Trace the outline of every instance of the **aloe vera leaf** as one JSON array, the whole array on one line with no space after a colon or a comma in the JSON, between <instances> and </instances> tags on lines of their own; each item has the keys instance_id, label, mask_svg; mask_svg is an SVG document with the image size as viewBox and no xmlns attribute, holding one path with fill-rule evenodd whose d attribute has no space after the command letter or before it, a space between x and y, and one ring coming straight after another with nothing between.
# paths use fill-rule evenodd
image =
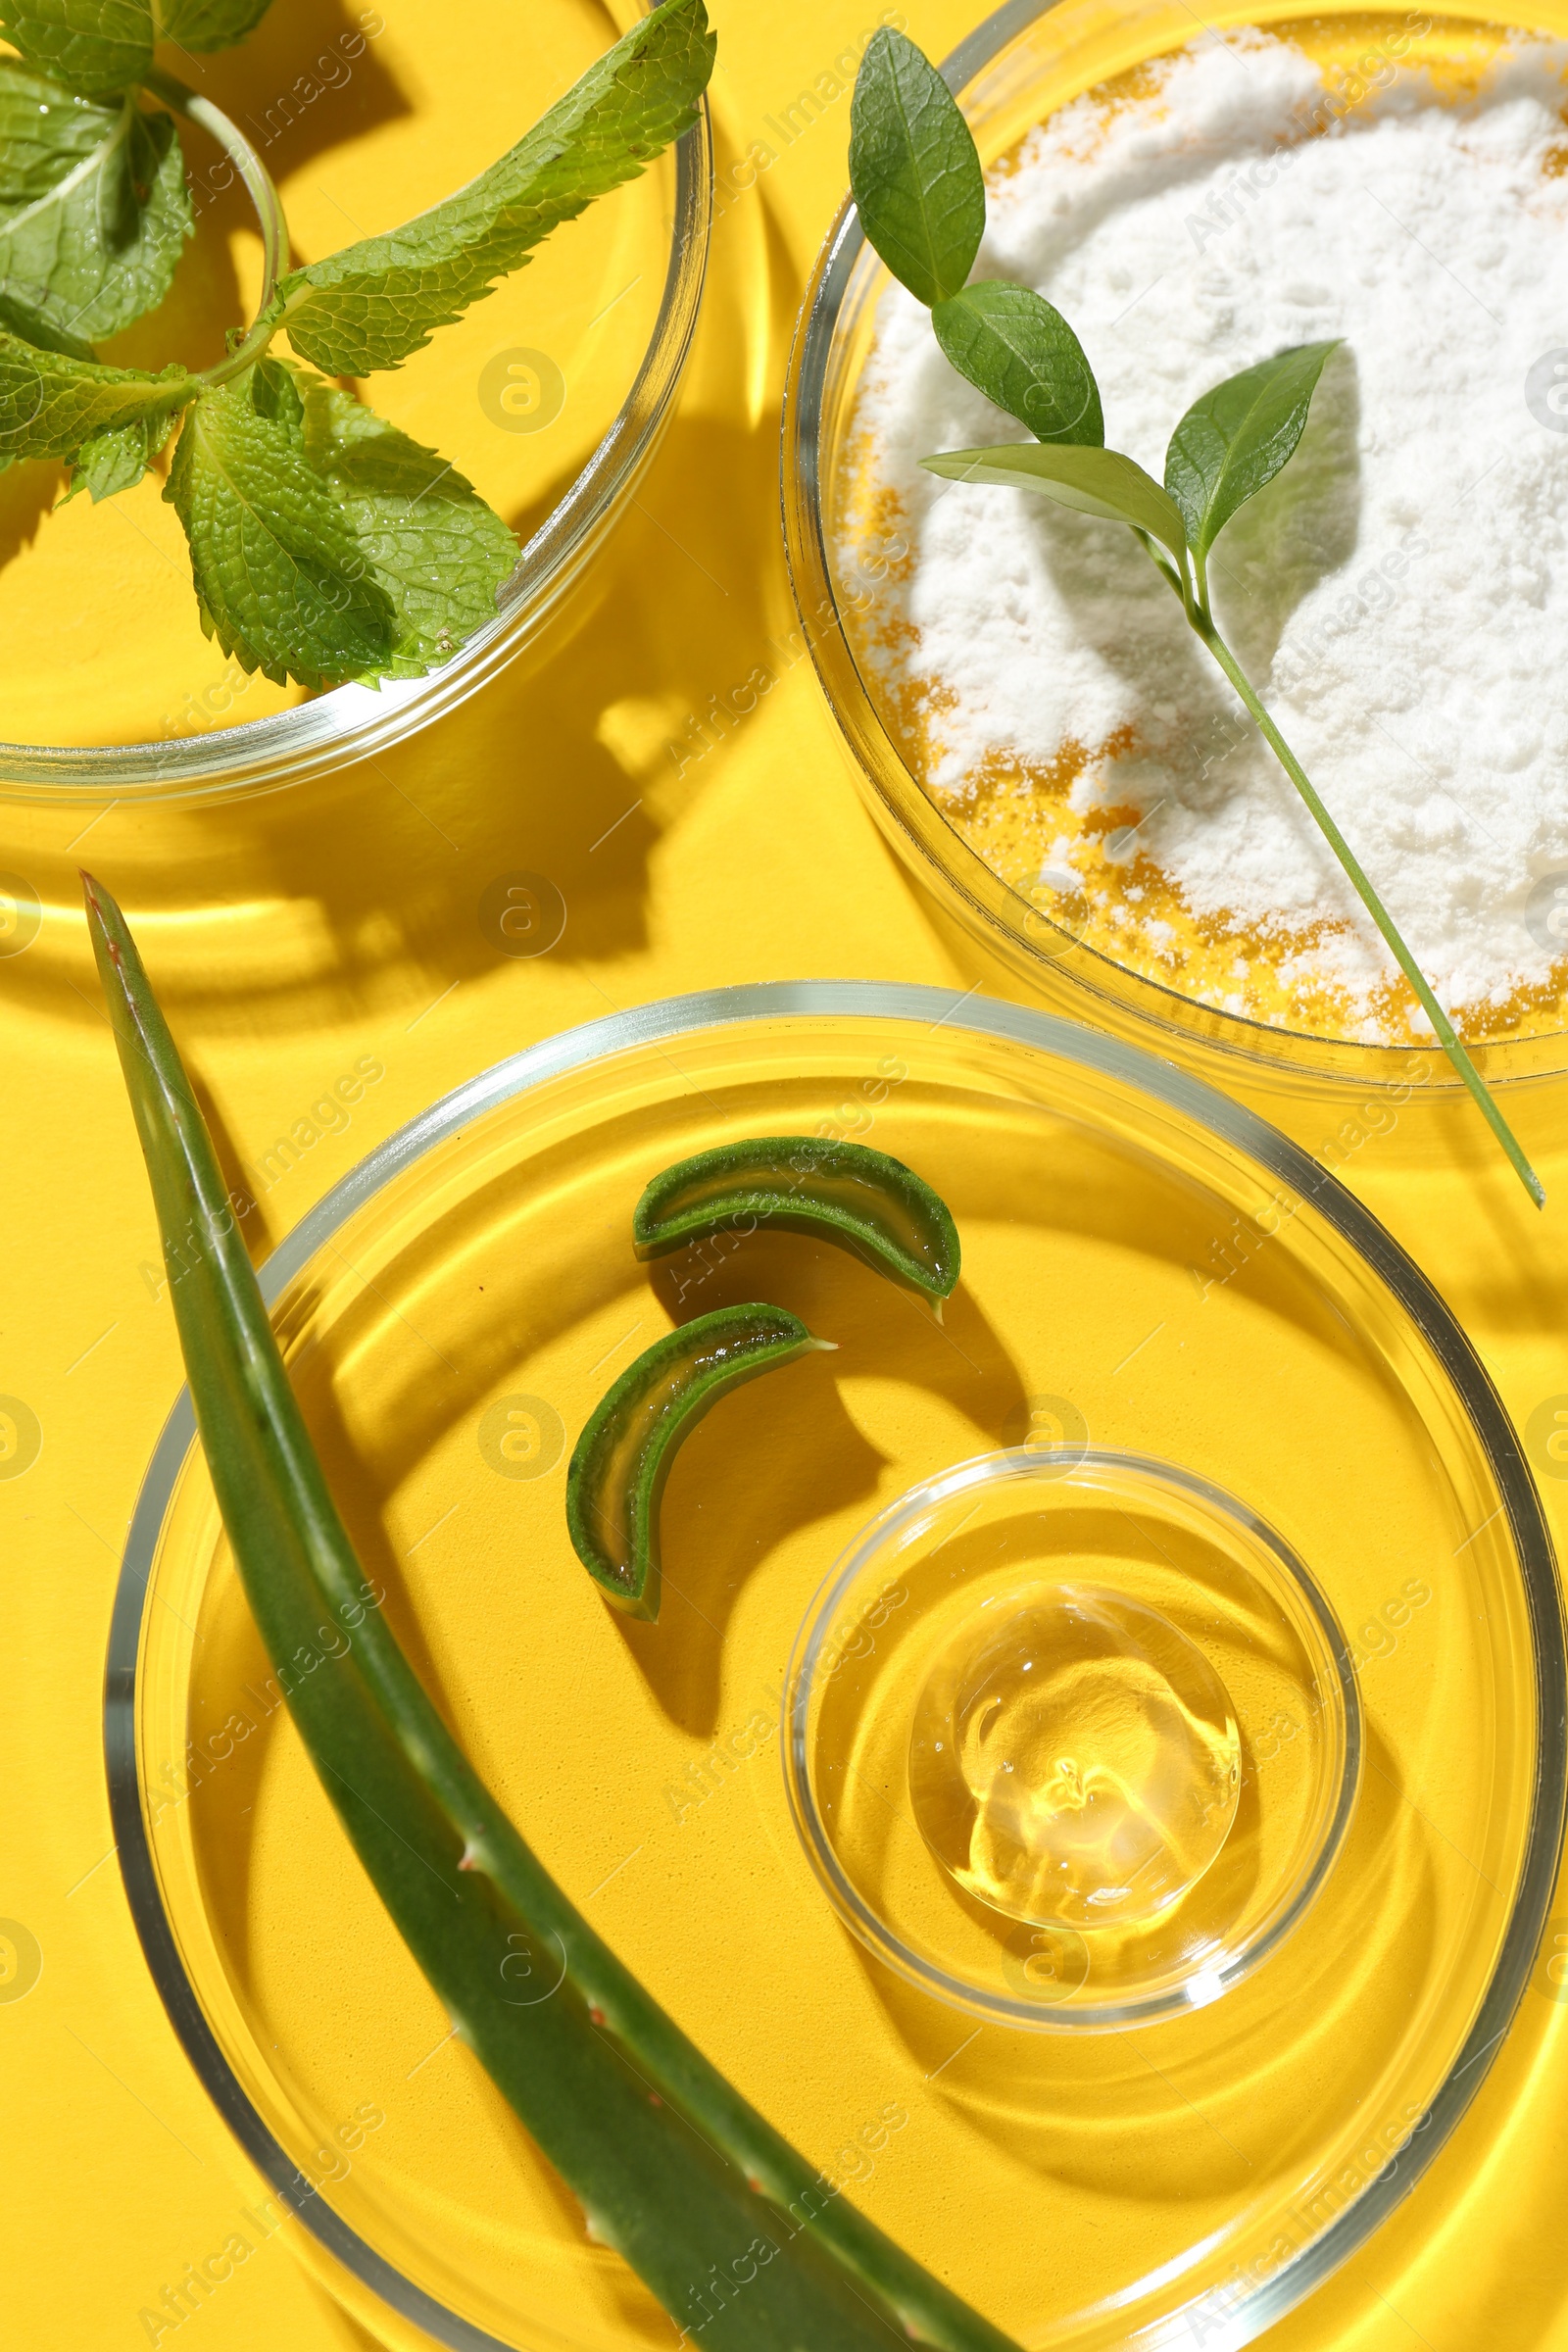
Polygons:
<instances>
[{"instance_id":1,"label":"aloe vera leaf","mask_svg":"<svg viewBox=\"0 0 1568 2352\"><path fill-rule=\"evenodd\" d=\"M754 1222L832 1241L937 1299L949 1297L958 1280L962 1255L955 1221L941 1197L904 1162L863 1145L808 1137L762 1137L721 1146L669 1166L647 1186L633 1213L634 1246L639 1259L651 1259L724 1227L748 1232Z\"/></svg>"},{"instance_id":2,"label":"aloe vera leaf","mask_svg":"<svg viewBox=\"0 0 1568 2352\"><path fill-rule=\"evenodd\" d=\"M364 1610L365 1581L298 1410L199 1110L122 913L101 886L84 876L92 939L153 1191L198 1428L242 1583L308 1752L376 1889L459 2031L583 2206L594 2234L619 2251L685 2329L723 2352L887 2352L891 2333L949 2352L1018 2352L1018 2347L877 2230L716 2072L575 1911L468 1765L378 1611ZM324 1616L356 1631L342 1654L304 1672Z\"/></svg>"},{"instance_id":3,"label":"aloe vera leaf","mask_svg":"<svg viewBox=\"0 0 1568 2352\"><path fill-rule=\"evenodd\" d=\"M732 1389L822 1346L796 1316L760 1301L718 1309L662 1336L621 1374L596 1407L577 1442L567 1473L566 1507L568 1531L577 1555L608 1598L626 1614L656 1621L662 1595L658 1514L674 1454L699 1420Z\"/></svg>"}]
</instances>

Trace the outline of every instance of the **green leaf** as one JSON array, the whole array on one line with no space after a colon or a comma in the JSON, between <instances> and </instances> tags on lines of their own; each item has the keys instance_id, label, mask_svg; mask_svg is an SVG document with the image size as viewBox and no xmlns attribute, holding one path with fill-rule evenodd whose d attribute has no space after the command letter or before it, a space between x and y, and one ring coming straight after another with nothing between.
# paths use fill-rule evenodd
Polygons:
<instances>
[{"instance_id":1,"label":"green leaf","mask_svg":"<svg viewBox=\"0 0 1568 2352\"><path fill-rule=\"evenodd\" d=\"M162 37L188 51L213 51L239 41L262 20L270 0L0 0L0 29L28 60L76 91L91 94L121 91L144 79L152 65L155 42Z\"/></svg>"},{"instance_id":2,"label":"green leaf","mask_svg":"<svg viewBox=\"0 0 1568 2352\"><path fill-rule=\"evenodd\" d=\"M151 64L155 34L151 0L0 0L0 28L25 58L74 89L87 93L118 91L141 79Z\"/></svg>"},{"instance_id":3,"label":"green leaf","mask_svg":"<svg viewBox=\"0 0 1568 2352\"><path fill-rule=\"evenodd\" d=\"M1182 511L1194 550L1201 561L1229 518L1280 471L1297 449L1321 371L1338 341L1327 341L1290 348L1219 384L1191 406L1174 430L1165 461L1165 486Z\"/></svg>"},{"instance_id":4,"label":"green leaf","mask_svg":"<svg viewBox=\"0 0 1568 2352\"><path fill-rule=\"evenodd\" d=\"M418 675L448 659L473 631L497 616L497 592L516 565L518 539L456 468L335 387L301 372L305 455L337 501L374 579L391 600L397 622L396 650L387 674Z\"/></svg>"},{"instance_id":5,"label":"green leaf","mask_svg":"<svg viewBox=\"0 0 1568 2352\"><path fill-rule=\"evenodd\" d=\"M98 434L140 417L167 418L196 393L194 381L175 364L157 375L80 360L34 346L0 330L0 455L12 458L68 457Z\"/></svg>"},{"instance_id":6,"label":"green leaf","mask_svg":"<svg viewBox=\"0 0 1568 2352\"><path fill-rule=\"evenodd\" d=\"M0 56L0 220L50 193L67 173L93 155L120 117L120 102L104 105L76 96L53 78L35 72L15 56Z\"/></svg>"},{"instance_id":7,"label":"green leaf","mask_svg":"<svg viewBox=\"0 0 1568 2352\"><path fill-rule=\"evenodd\" d=\"M54 325L47 317L8 292L0 292L0 329L40 350L87 362L96 360L91 345Z\"/></svg>"},{"instance_id":8,"label":"green leaf","mask_svg":"<svg viewBox=\"0 0 1568 2352\"><path fill-rule=\"evenodd\" d=\"M885 26L868 43L858 74L852 103L850 161L852 186L864 234L889 270L928 308L960 292L976 257L985 226L986 200L983 173L970 130L940 74L906 35Z\"/></svg>"},{"instance_id":9,"label":"green leaf","mask_svg":"<svg viewBox=\"0 0 1568 2352\"><path fill-rule=\"evenodd\" d=\"M267 359L230 384L203 392L180 438L166 494L184 522L204 623L245 667L319 689L350 681L420 675L450 657L474 629L496 616L496 592L516 564L516 538L455 468L337 389L288 363Z\"/></svg>"},{"instance_id":10,"label":"green leaf","mask_svg":"<svg viewBox=\"0 0 1568 2352\"><path fill-rule=\"evenodd\" d=\"M307 1753L386 1910L462 2035L586 2212L592 2236L614 2248L707 2352L881 2352L911 2341L941 2352L1015 2352L1017 2348L871 2224L718 2073L567 1900L468 1762L377 1606L331 1495L278 1350L203 1119L121 910L90 878L85 888L93 946L151 1182L198 1431L244 1592ZM715 2276L741 2282L721 2295L706 2284ZM319 1628L335 1632L323 1661Z\"/></svg>"},{"instance_id":11,"label":"green leaf","mask_svg":"<svg viewBox=\"0 0 1568 2352\"><path fill-rule=\"evenodd\" d=\"M72 457L73 476L63 504L86 490L95 504L139 482L167 435L171 420L168 416L154 421L139 417L126 425L112 427L89 438Z\"/></svg>"},{"instance_id":12,"label":"green leaf","mask_svg":"<svg viewBox=\"0 0 1568 2352\"><path fill-rule=\"evenodd\" d=\"M1039 492L1080 513L1123 522L1160 541L1180 562L1187 544L1182 513L1163 489L1132 460L1118 453L1096 447L1025 444L972 449L924 458L920 464L933 473L963 481L1005 484Z\"/></svg>"},{"instance_id":13,"label":"green leaf","mask_svg":"<svg viewBox=\"0 0 1568 2352\"><path fill-rule=\"evenodd\" d=\"M940 346L954 367L997 406L1025 425L1041 442L1102 447L1104 437L1102 402L1095 376L1076 334L1059 312L1033 290L1004 281L987 281L968 287L932 309L932 324Z\"/></svg>"},{"instance_id":14,"label":"green leaf","mask_svg":"<svg viewBox=\"0 0 1568 2352\"><path fill-rule=\"evenodd\" d=\"M204 53L220 50L240 42L255 28L267 12L271 0L163 0L158 12L162 36L186 51Z\"/></svg>"},{"instance_id":15,"label":"green leaf","mask_svg":"<svg viewBox=\"0 0 1568 2352\"><path fill-rule=\"evenodd\" d=\"M317 689L388 672L399 635L391 598L373 576L342 505L307 461L299 397L283 368L263 367L220 387L203 389L185 420L165 493L185 528L204 625L246 669Z\"/></svg>"},{"instance_id":16,"label":"green leaf","mask_svg":"<svg viewBox=\"0 0 1568 2352\"><path fill-rule=\"evenodd\" d=\"M180 149L168 114L145 114L129 99L108 107L67 94L58 84L0 59L0 288L66 334L87 343L106 339L162 302L193 224Z\"/></svg>"},{"instance_id":17,"label":"green leaf","mask_svg":"<svg viewBox=\"0 0 1568 2352\"><path fill-rule=\"evenodd\" d=\"M398 365L523 263L533 247L598 197L634 176L692 122L715 53L702 0L665 0L609 51L511 152L466 187L393 233L368 238L281 280L270 318L285 328L297 353L329 375L360 375Z\"/></svg>"}]
</instances>

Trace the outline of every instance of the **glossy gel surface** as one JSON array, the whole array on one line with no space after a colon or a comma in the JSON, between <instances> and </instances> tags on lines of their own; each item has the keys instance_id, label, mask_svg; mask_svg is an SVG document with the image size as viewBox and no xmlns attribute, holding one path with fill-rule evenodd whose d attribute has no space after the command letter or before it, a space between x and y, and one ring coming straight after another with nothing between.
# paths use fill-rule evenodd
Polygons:
<instances>
[{"instance_id":1,"label":"glossy gel surface","mask_svg":"<svg viewBox=\"0 0 1568 2352\"><path fill-rule=\"evenodd\" d=\"M1065 1923L1081 1929L1143 1922L1164 1911L1197 1884L1222 1848L1236 1815L1242 1756L1237 1723L1220 1678L1193 1642L1158 1613L1107 1591L1064 1587L989 1600L962 1626L936 1663L919 1695L911 1740L909 1788L919 1827L937 1857L965 1890L1008 1917L1037 1924Z\"/></svg>"}]
</instances>

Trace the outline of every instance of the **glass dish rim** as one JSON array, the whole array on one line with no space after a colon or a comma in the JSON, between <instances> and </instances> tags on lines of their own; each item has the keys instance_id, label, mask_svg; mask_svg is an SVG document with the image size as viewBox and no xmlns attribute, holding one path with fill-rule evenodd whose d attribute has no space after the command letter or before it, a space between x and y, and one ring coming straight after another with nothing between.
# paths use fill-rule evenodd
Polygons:
<instances>
[{"instance_id":1,"label":"glass dish rim","mask_svg":"<svg viewBox=\"0 0 1568 2352\"><path fill-rule=\"evenodd\" d=\"M1045 954L1007 913L1007 901L1023 905L925 794L883 723L845 628L823 523L820 450L823 400L832 349L853 277L866 243L852 193L843 199L818 252L800 305L787 368L780 449L780 497L788 575L802 635L862 796L886 838L916 878L1020 976L1036 982L1058 970L1092 1001L1097 1018L1112 1007L1146 1031L1273 1071L1295 1066L1354 1089L1372 1083L1414 1052L1434 1052L1437 1061L1427 1085L1437 1094L1455 1094L1463 1085L1433 1038L1387 1045L1319 1035L1206 1004L1122 963L1036 910L1041 927L1056 944ZM939 68L956 97L1014 39L1062 4L1062 0L1007 0L952 49ZM1469 1054L1491 1088L1561 1072L1568 1064L1568 1020L1516 1040L1467 1041ZM1479 0L1468 9L1460 2L1442 13L1480 24L1506 23ZM1380 0L1348 0L1350 16L1387 14ZM854 682L855 708L849 707L835 671L840 666ZM908 818L908 808L927 817L939 848ZM1304 4L1276 14L1275 23L1314 15Z\"/></svg>"},{"instance_id":2,"label":"glass dish rim","mask_svg":"<svg viewBox=\"0 0 1568 2352\"><path fill-rule=\"evenodd\" d=\"M520 551L496 617L471 635L446 663L417 679L384 681L378 689L346 684L279 712L190 738L90 747L0 743L0 803L40 804L208 802L280 789L330 773L392 747L459 707L521 651L580 575L639 482L670 419L700 315L712 225L713 145L709 100L705 93L694 122L673 146L675 179L668 257L657 318L629 389L615 416L564 493Z\"/></svg>"},{"instance_id":3,"label":"glass dish rim","mask_svg":"<svg viewBox=\"0 0 1568 2352\"><path fill-rule=\"evenodd\" d=\"M1241 1525L1281 1564L1314 1617L1338 1675L1344 1713L1344 1752L1333 1812L1302 1884L1229 1966L1204 1973L1219 1988L1196 2000L1191 1989L1197 1976L1161 1994L1093 2007L1066 2007L1048 2017L1024 1999L984 1992L916 1954L863 1900L837 1860L818 1811L806 1746L814 1664L836 1609L886 1539L933 1504L977 1488L1004 1485L1039 1472L1047 1448L1005 1447L970 1457L907 1488L861 1527L824 1578L808 1605L790 1659L781 1707L786 1788L794 1827L813 1872L839 1916L883 1962L927 1994L986 2021L1030 2032L1084 2034L1131 2029L1211 2005L1260 1965L1299 1924L1322 1887L1348 1832L1360 1785L1363 1756L1363 1719L1358 1687L1342 1626L1311 1571L1270 1523L1241 1498L1176 1462L1108 1448L1073 1446L1063 1476L1087 1466L1134 1471Z\"/></svg>"},{"instance_id":4,"label":"glass dish rim","mask_svg":"<svg viewBox=\"0 0 1568 2352\"><path fill-rule=\"evenodd\" d=\"M830 1018L916 1021L1033 1049L1113 1080L1196 1123L1296 1190L1363 1259L1420 1332L1458 1396L1497 1487L1521 1569L1530 1623L1538 1735L1530 1828L1513 1910L1478 2015L1415 2135L1320 2234L1226 2316L1226 2342L1239 2348L1282 2317L1354 2252L1410 2190L1450 2136L1485 2078L1527 1986L1556 1882L1568 1787L1568 1670L1553 1544L1517 1436L1480 1358L1435 1287L1370 1211L1305 1152L1249 1108L1144 1049L1034 1008L930 984L819 979L735 985L672 997L601 1017L523 1049L450 1091L376 1147L310 1210L258 1270L268 1305L363 1205L466 1123L557 1077L634 1049L726 1027ZM187 2059L247 2156L326 2253L390 2307L453 2352L514 2352L511 2347L421 2289L334 2213L273 2136L230 2067L186 1974L159 1891L137 1765L135 1685L158 1538L195 1431L188 1387L180 1391L150 1457L125 1541L112 1610L104 1682L104 1757L112 1822L124 1892L151 1976Z\"/></svg>"}]
</instances>

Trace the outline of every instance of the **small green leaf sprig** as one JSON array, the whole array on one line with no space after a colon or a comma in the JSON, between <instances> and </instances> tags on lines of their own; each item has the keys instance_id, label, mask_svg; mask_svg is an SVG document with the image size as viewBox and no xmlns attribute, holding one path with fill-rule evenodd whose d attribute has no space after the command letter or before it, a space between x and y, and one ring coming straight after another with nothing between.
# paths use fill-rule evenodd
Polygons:
<instances>
[{"instance_id":1,"label":"small green leaf sprig","mask_svg":"<svg viewBox=\"0 0 1568 2352\"><path fill-rule=\"evenodd\" d=\"M206 52L242 40L265 15L268 0L0 0L0 29L22 54L0 58L0 468L20 459L64 460L95 503L136 484L178 428L166 493L185 529L202 625L245 669L313 689L424 674L496 613L498 592L516 564L517 538L460 472L327 379L393 369L519 267L550 231L639 172L690 124L712 67L714 44L702 0L666 0L612 46L509 153L461 190L400 228L278 276L288 231L266 169L227 117L154 66L156 39ZM162 302L194 224L173 116L196 120L228 149L259 210L269 264L261 315L217 367L195 371L175 362L157 372L103 364L93 348Z\"/></svg>"},{"instance_id":2,"label":"small green leaf sprig","mask_svg":"<svg viewBox=\"0 0 1568 2352\"><path fill-rule=\"evenodd\" d=\"M1446 1054L1537 1206L1545 1205L1543 1187L1374 887L1217 627L1208 598L1207 562L1216 539L1235 514L1281 471L1298 445L1317 382L1336 342L1317 342L1282 351L1219 384L1193 404L1171 434L1161 485L1131 458L1105 447L1102 403L1090 362L1067 319L1035 290L1002 280L968 284L986 225L983 172L969 127L941 74L906 35L883 27L866 47L852 102L851 177L861 227L886 268L930 311L933 329L946 357L960 374L1035 436L1032 442L935 454L920 461L929 471L955 480L1024 488L1083 514L1127 525L1181 605L1191 628L1226 677L1313 816L1388 945Z\"/></svg>"}]
</instances>

